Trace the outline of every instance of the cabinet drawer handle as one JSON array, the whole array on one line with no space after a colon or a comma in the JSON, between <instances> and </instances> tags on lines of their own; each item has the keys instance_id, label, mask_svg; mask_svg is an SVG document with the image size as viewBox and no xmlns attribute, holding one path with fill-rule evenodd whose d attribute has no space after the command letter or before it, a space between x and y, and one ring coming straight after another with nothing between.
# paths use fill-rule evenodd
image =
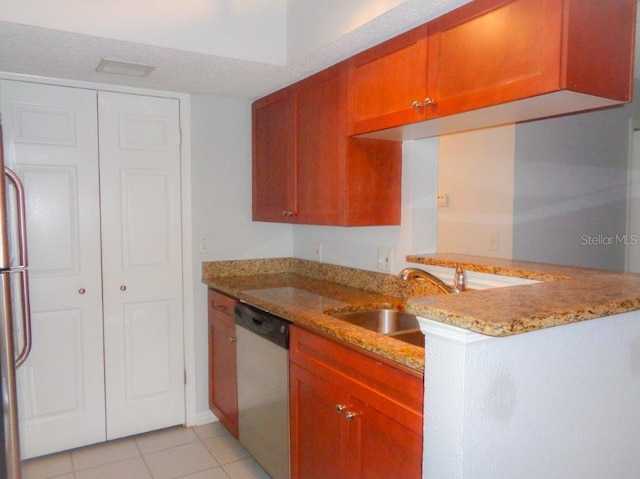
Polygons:
<instances>
[{"instance_id":1,"label":"cabinet drawer handle","mask_svg":"<svg viewBox=\"0 0 640 479\"><path fill-rule=\"evenodd\" d=\"M282 216L289 217L289 216L293 216L295 213L293 211L289 210L282 210Z\"/></svg>"},{"instance_id":2,"label":"cabinet drawer handle","mask_svg":"<svg viewBox=\"0 0 640 479\"><path fill-rule=\"evenodd\" d=\"M80 295L84 295L86 293L86 289L84 288L80 288L78 292Z\"/></svg>"},{"instance_id":3,"label":"cabinet drawer handle","mask_svg":"<svg viewBox=\"0 0 640 479\"><path fill-rule=\"evenodd\" d=\"M229 343L233 343L237 342L237 338L235 337L229 337L228 340Z\"/></svg>"},{"instance_id":4,"label":"cabinet drawer handle","mask_svg":"<svg viewBox=\"0 0 640 479\"><path fill-rule=\"evenodd\" d=\"M120 290L124 292L125 291L127 290L127 286L123 284L123 285L120 286Z\"/></svg>"},{"instance_id":5,"label":"cabinet drawer handle","mask_svg":"<svg viewBox=\"0 0 640 479\"><path fill-rule=\"evenodd\" d=\"M335 406L335 410L337 414L341 414L343 412L347 409L347 406L340 404L339 404Z\"/></svg>"}]
</instances>

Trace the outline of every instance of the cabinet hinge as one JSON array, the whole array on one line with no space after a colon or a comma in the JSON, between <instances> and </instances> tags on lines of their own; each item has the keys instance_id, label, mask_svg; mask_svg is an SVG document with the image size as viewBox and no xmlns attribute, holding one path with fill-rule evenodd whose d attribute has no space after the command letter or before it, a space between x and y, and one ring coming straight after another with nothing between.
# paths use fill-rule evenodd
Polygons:
<instances>
[{"instance_id":1,"label":"cabinet hinge","mask_svg":"<svg viewBox=\"0 0 640 479\"><path fill-rule=\"evenodd\" d=\"M184 370L184 383L186 386L187 382L187 372L185 368Z\"/></svg>"}]
</instances>

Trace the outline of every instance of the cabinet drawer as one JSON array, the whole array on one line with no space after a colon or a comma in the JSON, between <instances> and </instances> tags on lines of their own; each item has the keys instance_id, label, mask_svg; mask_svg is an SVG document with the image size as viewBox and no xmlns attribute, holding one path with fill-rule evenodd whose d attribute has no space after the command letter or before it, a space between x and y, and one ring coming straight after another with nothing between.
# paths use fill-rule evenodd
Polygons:
<instances>
[{"instance_id":1,"label":"cabinet drawer","mask_svg":"<svg viewBox=\"0 0 640 479\"><path fill-rule=\"evenodd\" d=\"M290 360L316 375L331 380L342 378L345 388L353 386L375 392L380 399L379 407L384 410L391 406L395 409L390 414L391 418L403 410L408 414L405 419L413 423L415 419L419 419L417 424L420 425L423 411L423 377L419 374L406 371L399 366L395 367L380 360L318 335L293 326L290 330Z\"/></svg>"},{"instance_id":2,"label":"cabinet drawer","mask_svg":"<svg viewBox=\"0 0 640 479\"><path fill-rule=\"evenodd\" d=\"M209 314L221 313L225 315L233 320L234 309L237 299L226 295L210 288L208 291L208 302ZM216 315L218 318L219 314Z\"/></svg>"}]
</instances>

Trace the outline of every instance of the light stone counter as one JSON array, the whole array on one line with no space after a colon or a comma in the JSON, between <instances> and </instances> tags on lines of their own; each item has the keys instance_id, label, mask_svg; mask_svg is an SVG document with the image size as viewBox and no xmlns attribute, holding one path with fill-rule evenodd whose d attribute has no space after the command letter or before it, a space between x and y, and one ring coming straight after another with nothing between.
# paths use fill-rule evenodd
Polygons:
<instances>
[{"instance_id":1,"label":"light stone counter","mask_svg":"<svg viewBox=\"0 0 640 479\"><path fill-rule=\"evenodd\" d=\"M458 295L443 295L429 283L404 282L396 276L293 258L203 262L202 281L208 286L285 318L301 326L381 356L419 373L424 373L424 349L353 325L330 316L333 311L391 307L489 336L507 336L631 311L640 309L640 275L462 255L440 254L436 255L411 255L406 260L412 263L450 267L459 264L468 271L539 280L540 283L466 292Z\"/></svg>"}]
</instances>

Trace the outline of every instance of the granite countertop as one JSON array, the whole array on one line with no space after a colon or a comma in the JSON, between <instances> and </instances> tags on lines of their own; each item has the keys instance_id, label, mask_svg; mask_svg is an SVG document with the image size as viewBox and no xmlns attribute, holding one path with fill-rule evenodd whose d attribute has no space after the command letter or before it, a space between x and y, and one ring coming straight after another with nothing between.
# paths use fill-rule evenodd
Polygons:
<instances>
[{"instance_id":1,"label":"granite countertop","mask_svg":"<svg viewBox=\"0 0 640 479\"><path fill-rule=\"evenodd\" d=\"M449 267L460 264L464 270L538 280L540 283L472 291L453 295L442 294L429 283L401 281L398 276L292 258L208 262L203 264L203 284L283 317L299 325L379 355L419 373L424 372L424 349L345 322L329 315L337 311L390 307L490 336L507 336L640 309L640 275L454 254L410 255L406 260L411 263Z\"/></svg>"},{"instance_id":2,"label":"granite countertop","mask_svg":"<svg viewBox=\"0 0 640 479\"><path fill-rule=\"evenodd\" d=\"M407 257L407 262L429 265L452 267L458 264L468 271L472 271L538 280L540 283L464 292L459 295L443 295L435 297L411 299L406 306L407 311L420 316L490 336L507 336L631 311L640 309L640 275L582 268L454 254L437 254L433 255L411 255Z\"/></svg>"}]
</instances>

